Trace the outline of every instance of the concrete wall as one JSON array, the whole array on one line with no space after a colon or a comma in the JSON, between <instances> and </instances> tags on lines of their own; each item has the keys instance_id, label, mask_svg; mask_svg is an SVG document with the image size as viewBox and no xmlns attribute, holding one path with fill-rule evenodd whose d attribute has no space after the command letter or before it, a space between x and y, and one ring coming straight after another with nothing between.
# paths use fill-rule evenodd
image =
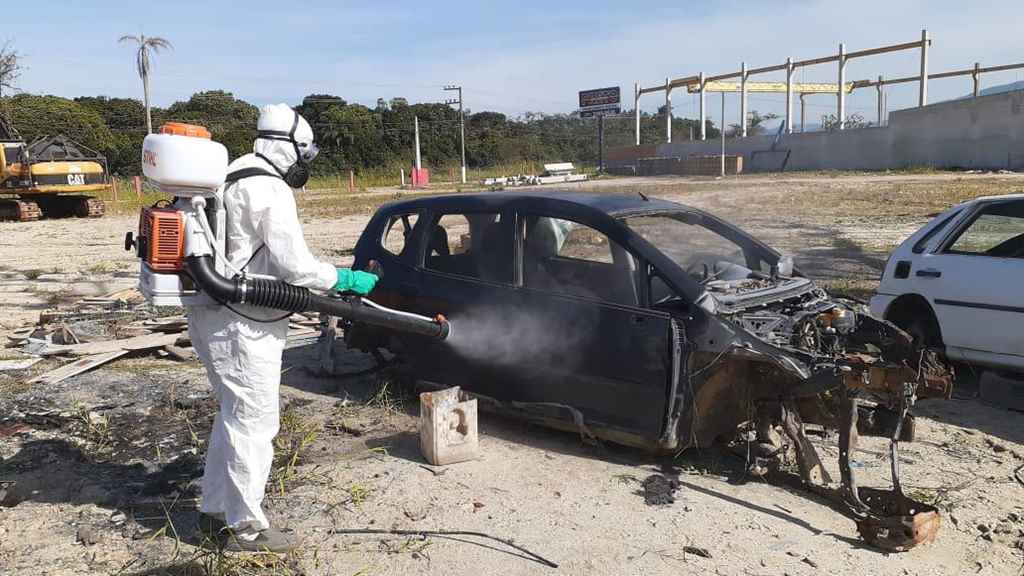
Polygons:
<instances>
[{"instance_id":1,"label":"concrete wall","mask_svg":"<svg viewBox=\"0 0 1024 576\"><path fill-rule=\"evenodd\" d=\"M786 170L854 169L879 170L920 165L947 168L1024 169L1024 91L1009 92L897 111L890 114L888 126L825 132L783 135L771 153L774 134L726 141L726 153L732 155L743 155L744 171L770 171L780 169L784 161ZM720 141L687 141L658 145L653 149L656 157L679 158L720 153ZM651 157L652 146L619 148L609 156L609 167L617 171L636 164L636 158Z\"/></svg>"}]
</instances>

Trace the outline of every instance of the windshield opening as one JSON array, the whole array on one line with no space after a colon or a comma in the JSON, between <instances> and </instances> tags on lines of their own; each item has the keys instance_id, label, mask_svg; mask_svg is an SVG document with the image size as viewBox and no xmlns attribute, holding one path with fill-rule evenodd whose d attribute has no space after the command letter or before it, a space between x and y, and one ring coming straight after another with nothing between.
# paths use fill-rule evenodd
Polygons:
<instances>
[{"instance_id":1,"label":"windshield opening","mask_svg":"<svg viewBox=\"0 0 1024 576\"><path fill-rule=\"evenodd\" d=\"M682 213L627 217L623 219L627 226L672 260L696 281L703 284L714 280L729 281L743 280L752 277L762 277L770 272L770 266L751 252L746 251L742 246L705 225L703 218L698 215Z\"/></svg>"}]
</instances>

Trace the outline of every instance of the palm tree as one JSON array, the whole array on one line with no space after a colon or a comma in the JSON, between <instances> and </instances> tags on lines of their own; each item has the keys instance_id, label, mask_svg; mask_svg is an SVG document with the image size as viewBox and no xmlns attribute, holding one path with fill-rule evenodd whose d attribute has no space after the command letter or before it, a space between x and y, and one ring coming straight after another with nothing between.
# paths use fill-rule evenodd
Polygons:
<instances>
[{"instance_id":1,"label":"palm tree","mask_svg":"<svg viewBox=\"0 0 1024 576\"><path fill-rule=\"evenodd\" d=\"M149 87L149 78L150 68L149 51L158 52L162 49L172 49L173 47L169 41L160 37L150 37L140 34L139 36L127 35L121 37L118 42L133 41L137 44L136 64L138 73L143 82L144 94L144 103L146 114L147 133L152 133L152 121L150 108Z\"/></svg>"}]
</instances>

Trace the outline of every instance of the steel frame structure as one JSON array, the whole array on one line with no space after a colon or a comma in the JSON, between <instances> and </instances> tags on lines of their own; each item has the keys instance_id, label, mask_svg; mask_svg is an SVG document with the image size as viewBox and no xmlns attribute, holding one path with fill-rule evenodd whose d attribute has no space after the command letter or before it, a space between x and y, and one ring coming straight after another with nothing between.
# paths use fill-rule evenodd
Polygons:
<instances>
[{"instance_id":1,"label":"steel frame structure","mask_svg":"<svg viewBox=\"0 0 1024 576\"><path fill-rule=\"evenodd\" d=\"M696 85L699 96L699 119L701 140L706 140L706 110L705 97L706 83L739 78L741 85L741 137L747 137L747 92L746 85L750 76L786 70L787 97L785 118L787 133L792 133L793 119L793 73L798 68L834 62L838 62L837 105L838 129L845 129L845 91L838 88L846 84L846 64L852 59L905 50L920 50L921 55L919 76L909 77L906 81L919 81L919 107L927 104L928 60L928 49L931 43L927 30L922 30L920 40L850 52L846 52L845 45L840 42L838 54L796 61L788 57L785 63L749 69L744 61L739 71L711 76L706 76L702 71L697 75L674 79L666 78L664 84L642 88L638 81L634 85L635 143L640 146L640 118L639 99L644 94L664 91L666 99L667 135L666 140L671 143L671 91L678 87Z\"/></svg>"},{"instance_id":2,"label":"steel frame structure","mask_svg":"<svg viewBox=\"0 0 1024 576\"><path fill-rule=\"evenodd\" d=\"M739 71L710 76L703 73L675 79L666 78L663 84L641 87L638 81L634 86L635 143L640 146L640 117L639 100L642 95L664 91L666 108L666 142L671 143L672 133L671 93L674 88L684 87L699 94L700 140L706 140L706 109L705 96L706 92L737 91L730 86L726 90L721 81L739 78L741 98L741 137L747 137L747 96L750 91L786 91L785 129L787 133L793 133L793 94L797 94L801 100L801 127L803 123L803 111L804 95L814 93L831 93L820 86L831 86L837 97L837 109L838 129L845 130L846 112L846 94L858 88L875 87L877 95L877 124L883 125L885 110L884 86L914 82L919 82L918 106L927 105L928 81L953 77L972 76L973 97L978 98L980 91L981 74L1024 69L1024 63L982 67L977 63L971 68L928 74L928 53L932 41L925 28L919 40L846 53L844 44L840 43L838 54L796 61L788 57L785 63L749 69L744 61ZM880 75L876 81L860 80L850 82L846 81L846 64L852 59L905 50L920 50L920 70L918 75L887 79ZM792 82L795 69L837 61L838 82L834 84L814 83L815 89L801 90L801 86L813 85ZM748 83L750 76L778 71L786 71L786 83ZM785 85L785 89L751 90L754 84Z\"/></svg>"}]
</instances>

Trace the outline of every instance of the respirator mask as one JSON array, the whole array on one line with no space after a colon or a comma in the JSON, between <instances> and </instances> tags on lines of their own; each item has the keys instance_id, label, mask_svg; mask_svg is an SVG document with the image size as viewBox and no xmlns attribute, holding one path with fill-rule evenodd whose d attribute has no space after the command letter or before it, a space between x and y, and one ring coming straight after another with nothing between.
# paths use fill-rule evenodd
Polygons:
<instances>
[{"instance_id":1,"label":"respirator mask","mask_svg":"<svg viewBox=\"0 0 1024 576\"><path fill-rule=\"evenodd\" d=\"M293 188L302 188L307 182L310 176L310 165L319 153L319 148L315 142L301 143L295 139L296 130L299 124L300 115L296 112L292 126L289 132L265 130L257 131L257 138L291 142L296 152L296 162L283 172L271 161L260 153L256 155L271 164L289 186Z\"/></svg>"}]
</instances>

